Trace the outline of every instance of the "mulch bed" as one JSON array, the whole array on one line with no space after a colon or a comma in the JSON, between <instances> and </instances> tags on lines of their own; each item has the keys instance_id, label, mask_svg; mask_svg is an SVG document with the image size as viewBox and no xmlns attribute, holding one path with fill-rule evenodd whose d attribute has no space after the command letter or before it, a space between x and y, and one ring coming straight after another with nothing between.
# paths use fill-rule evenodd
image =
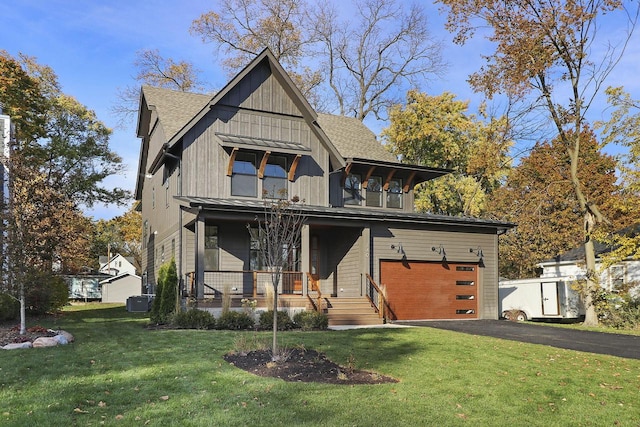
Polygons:
<instances>
[{"instance_id":1,"label":"mulch bed","mask_svg":"<svg viewBox=\"0 0 640 427\"><path fill-rule=\"evenodd\" d=\"M20 335L20 326L13 324L0 324L0 347L12 343L20 343L28 341L33 342L36 338L43 337L51 337L56 335L56 332L51 332L45 328L38 326L32 326L28 328L25 335Z\"/></svg>"},{"instance_id":2,"label":"mulch bed","mask_svg":"<svg viewBox=\"0 0 640 427\"><path fill-rule=\"evenodd\" d=\"M327 359L325 355L314 350L304 349L287 350L285 361L273 362L271 350L257 350L246 353L230 353L223 356L226 361L243 370L262 377L274 377L290 382L313 382L348 385L393 383L398 382L396 379L371 372L346 368L339 365Z\"/></svg>"}]
</instances>

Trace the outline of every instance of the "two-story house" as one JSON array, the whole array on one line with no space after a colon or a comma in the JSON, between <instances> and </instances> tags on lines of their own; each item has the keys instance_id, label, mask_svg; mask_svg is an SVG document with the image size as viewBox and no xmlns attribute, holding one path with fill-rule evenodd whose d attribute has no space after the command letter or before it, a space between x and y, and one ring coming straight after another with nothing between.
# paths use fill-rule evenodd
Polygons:
<instances>
[{"instance_id":1,"label":"two-story house","mask_svg":"<svg viewBox=\"0 0 640 427\"><path fill-rule=\"evenodd\" d=\"M387 151L366 126L356 119L316 113L268 49L264 51L215 95L192 94L149 87L142 87L137 132L142 140L136 194L141 203L143 223L143 279L153 288L159 265L175 257L183 294L205 304L230 291L236 299L263 296L270 278L257 253L256 234L247 230L264 211L264 198L297 196L304 201L306 220L299 245L278 290L289 307L302 307L319 296L330 309L346 301L365 301L368 311L384 313L386 320L498 318L498 235L513 225L502 222L472 218L415 213L413 207L414 185L447 174L448 170L403 164ZM360 315L355 308L345 321L356 322Z\"/></svg>"}]
</instances>

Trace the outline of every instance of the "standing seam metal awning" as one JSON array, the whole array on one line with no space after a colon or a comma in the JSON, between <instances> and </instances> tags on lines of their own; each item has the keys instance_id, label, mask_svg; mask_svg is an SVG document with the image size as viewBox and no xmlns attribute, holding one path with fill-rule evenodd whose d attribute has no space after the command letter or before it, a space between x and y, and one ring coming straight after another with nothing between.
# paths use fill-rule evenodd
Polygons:
<instances>
[{"instance_id":1,"label":"standing seam metal awning","mask_svg":"<svg viewBox=\"0 0 640 427\"><path fill-rule=\"evenodd\" d=\"M302 152L311 152L311 149L299 143L293 142L270 139L236 135L221 133L216 133L216 135L222 142L222 147L239 148L266 151L271 151L288 154L299 154Z\"/></svg>"}]
</instances>

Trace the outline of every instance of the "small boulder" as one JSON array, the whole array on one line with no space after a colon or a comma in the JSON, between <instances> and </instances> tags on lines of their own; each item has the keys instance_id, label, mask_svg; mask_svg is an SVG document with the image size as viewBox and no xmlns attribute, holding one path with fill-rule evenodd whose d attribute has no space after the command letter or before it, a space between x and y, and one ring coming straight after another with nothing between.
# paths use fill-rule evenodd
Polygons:
<instances>
[{"instance_id":1,"label":"small boulder","mask_svg":"<svg viewBox=\"0 0 640 427\"><path fill-rule=\"evenodd\" d=\"M59 330L58 332L57 330L57 335L61 335L65 337L68 344L74 342L74 336L68 332L63 330Z\"/></svg>"},{"instance_id":2,"label":"small boulder","mask_svg":"<svg viewBox=\"0 0 640 427\"><path fill-rule=\"evenodd\" d=\"M54 338L56 337L40 337L35 340L34 339L33 346L34 348L47 347L51 347L56 346L60 343Z\"/></svg>"},{"instance_id":3,"label":"small boulder","mask_svg":"<svg viewBox=\"0 0 640 427\"><path fill-rule=\"evenodd\" d=\"M53 337L60 345L64 345L68 344L68 342L67 338L63 335L57 335Z\"/></svg>"},{"instance_id":4,"label":"small boulder","mask_svg":"<svg viewBox=\"0 0 640 427\"><path fill-rule=\"evenodd\" d=\"M33 346L31 342L24 342L20 343L12 343L8 344L3 347L2 348L6 350L23 349L32 348Z\"/></svg>"}]
</instances>

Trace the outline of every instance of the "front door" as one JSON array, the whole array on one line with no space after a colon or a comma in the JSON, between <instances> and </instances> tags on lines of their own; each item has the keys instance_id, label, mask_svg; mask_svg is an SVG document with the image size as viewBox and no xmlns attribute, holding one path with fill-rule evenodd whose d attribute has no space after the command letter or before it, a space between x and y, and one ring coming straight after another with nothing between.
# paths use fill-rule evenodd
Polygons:
<instances>
[{"instance_id":1,"label":"front door","mask_svg":"<svg viewBox=\"0 0 640 427\"><path fill-rule=\"evenodd\" d=\"M558 293L557 282L542 282L541 285L542 307L543 315L552 316L559 315L558 302Z\"/></svg>"}]
</instances>

